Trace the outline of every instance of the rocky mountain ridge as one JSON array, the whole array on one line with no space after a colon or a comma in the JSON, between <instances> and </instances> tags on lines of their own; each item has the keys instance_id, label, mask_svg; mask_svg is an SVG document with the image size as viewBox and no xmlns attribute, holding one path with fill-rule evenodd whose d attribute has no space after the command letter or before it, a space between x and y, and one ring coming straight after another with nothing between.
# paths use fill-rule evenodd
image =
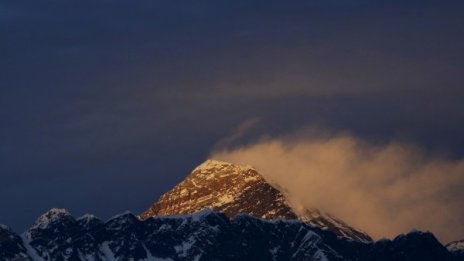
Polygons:
<instances>
[{"instance_id":1,"label":"rocky mountain ridge","mask_svg":"<svg viewBox=\"0 0 464 261\"><path fill-rule=\"evenodd\" d=\"M449 252L457 258L461 257L463 261L464 259L464 238L463 240L459 240L451 242L445 245L445 246Z\"/></svg>"},{"instance_id":2,"label":"rocky mountain ridge","mask_svg":"<svg viewBox=\"0 0 464 261\"><path fill-rule=\"evenodd\" d=\"M372 241L369 235L348 225L340 220L315 208L295 210L281 191L269 183L253 166L244 166L216 160L207 160L196 168L181 182L172 189L163 195L144 212L140 216L141 220L149 217L190 214L205 208L225 213L230 219L241 213L245 213L256 217L270 220L275 219L284 219L289 220L296 219L317 227L334 232L338 236L363 242L368 242Z\"/></svg>"},{"instance_id":3,"label":"rocky mountain ridge","mask_svg":"<svg viewBox=\"0 0 464 261\"><path fill-rule=\"evenodd\" d=\"M76 218L64 209L52 209L40 216L27 231L20 235L4 225L0 225L0 261L87 261L142 260L146 261L199 260L353 260L359 261L381 260L396 260L453 261L464 260L464 241L456 241L443 246L431 233L415 231L397 237L392 240L383 239L375 242L366 234L347 225L341 221L315 209L295 211L280 190L269 183L252 166L241 166L224 162L208 160L193 170L187 178L165 194L139 217L127 212L104 221L91 214Z\"/></svg>"},{"instance_id":4,"label":"rocky mountain ridge","mask_svg":"<svg viewBox=\"0 0 464 261\"><path fill-rule=\"evenodd\" d=\"M454 255L438 242L432 234L416 231L399 236L392 240L381 240L377 242L365 243L338 237L333 233L296 220L266 220L242 214L230 219L224 214L207 209L188 215L148 218L143 221L130 213L126 213L116 216L105 222L92 215L86 215L76 219L64 209L52 209L40 217L27 231L20 236L4 225L0 225L0 261L59 261L63 260L90 261L141 260L149 261L162 260L326 260L398 260L449 261L464 260L464 255Z\"/></svg>"}]
</instances>

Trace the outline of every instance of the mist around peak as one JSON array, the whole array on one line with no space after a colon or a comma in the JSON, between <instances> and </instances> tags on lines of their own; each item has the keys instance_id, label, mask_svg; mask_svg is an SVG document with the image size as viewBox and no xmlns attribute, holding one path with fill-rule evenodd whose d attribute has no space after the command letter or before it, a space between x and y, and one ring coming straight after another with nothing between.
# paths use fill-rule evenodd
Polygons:
<instances>
[{"instance_id":1,"label":"mist around peak","mask_svg":"<svg viewBox=\"0 0 464 261\"><path fill-rule=\"evenodd\" d=\"M327 212L368 233L375 238L390 237L416 229L432 231L444 243L462 238L464 234L464 210L461 205L464 200L464 159L452 160L429 153L413 145L399 142L391 142L383 144L374 144L349 134L339 135L293 135L277 138L262 139L257 142L244 146L213 151L210 156L216 159L241 164L250 164L257 168L266 179L280 187L293 206L304 208L317 208Z\"/></svg>"}]
</instances>

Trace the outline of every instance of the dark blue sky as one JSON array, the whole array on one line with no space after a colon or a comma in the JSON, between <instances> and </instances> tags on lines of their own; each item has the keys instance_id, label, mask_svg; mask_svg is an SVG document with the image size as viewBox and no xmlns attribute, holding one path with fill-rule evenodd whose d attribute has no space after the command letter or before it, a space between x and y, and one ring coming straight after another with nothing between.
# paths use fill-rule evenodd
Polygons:
<instances>
[{"instance_id":1,"label":"dark blue sky","mask_svg":"<svg viewBox=\"0 0 464 261\"><path fill-rule=\"evenodd\" d=\"M414 143L427 149L455 158L464 158L464 1L341 1L337 0L291 1L201 1L13 0L0 2L0 221L21 232L40 214L52 207L65 207L77 216L88 212L106 218L126 210L138 213L184 177L190 170L205 159L218 142L231 135L240 124L252 120L256 125L240 142L246 142L264 135L282 135L304 127L317 125L332 131L349 131L362 138L374 142L397 140Z\"/></svg>"}]
</instances>

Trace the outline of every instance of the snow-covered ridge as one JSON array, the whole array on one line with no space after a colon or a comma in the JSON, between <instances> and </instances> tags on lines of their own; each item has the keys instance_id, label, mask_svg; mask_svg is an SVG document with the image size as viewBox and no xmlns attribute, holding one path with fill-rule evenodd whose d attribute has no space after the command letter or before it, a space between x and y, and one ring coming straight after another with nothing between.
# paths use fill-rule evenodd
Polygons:
<instances>
[{"instance_id":1,"label":"snow-covered ridge","mask_svg":"<svg viewBox=\"0 0 464 261\"><path fill-rule=\"evenodd\" d=\"M31 228L32 229L38 229L36 228L44 229L48 227L51 223L55 222L64 217L67 217L72 215L65 209L56 208L52 208L37 219Z\"/></svg>"},{"instance_id":2,"label":"snow-covered ridge","mask_svg":"<svg viewBox=\"0 0 464 261\"><path fill-rule=\"evenodd\" d=\"M254 169L251 165L243 165L233 164L229 162L222 161L211 159L209 159L204 162L195 168L192 172L210 172L216 170L221 170L228 167L231 167L237 170L237 172L233 172L231 173L236 174L240 171L244 171Z\"/></svg>"},{"instance_id":3,"label":"snow-covered ridge","mask_svg":"<svg viewBox=\"0 0 464 261\"><path fill-rule=\"evenodd\" d=\"M85 214L82 216L77 218L76 220L85 220L98 219L95 215L91 214Z\"/></svg>"},{"instance_id":4,"label":"snow-covered ridge","mask_svg":"<svg viewBox=\"0 0 464 261\"><path fill-rule=\"evenodd\" d=\"M460 240L458 241L454 241L447 244L446 247L450 252L464 252L464 240Z\"/></svg>"},{"instance_id":5,"label":"snow-covered ridge","mask_svg":"<svg viewBox=\"0 0 464 261\"><path fill-rule=\"evenodd\" d=\"M33 261L56 261L60 260L75 261L100 261L131 260L135 261L174 260L184 261L197 260L352 260L362 261L383 260L431 260L435 261L460 260L460 255L456 254L457 259L450 259L450 254L436 239L431 233L414 231L391 240L386 239L378 242L364 243L353 241L348 242L345 238L337 238L331 233L312 226L302 221L278 219L268 220L245 214L239 214L232 220L223 213L216 212L209 209L205 209L190 215L184 215L164 217L160 216L140 221L131 214L125 213L103 222L98 226L87 227L71 216L56 220L44 229L35 230L29 239L19 237L13 232L0 229L0 261L28 260ZM90 215L90 219L100 219Z\"/></svg>"}]
</instances>

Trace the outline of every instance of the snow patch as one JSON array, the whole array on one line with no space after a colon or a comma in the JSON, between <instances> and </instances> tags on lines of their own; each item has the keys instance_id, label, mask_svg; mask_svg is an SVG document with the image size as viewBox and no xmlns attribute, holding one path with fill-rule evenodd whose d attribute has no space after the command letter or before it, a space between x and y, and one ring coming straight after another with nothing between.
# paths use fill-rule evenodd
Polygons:
<instances>
[{"instance_id":1,"label":"snow patch","mask_svg":"<svg viewBox=\"0 0 464 261\"><path fill-rule=\"evenodd\" d=\"M3 224L0 224L0 229L7 230L7 231L11 231L11 229L7 226Z\"/></svg>"},{"instance_id":2,"label":"snow patch","mask_svg":"<svg viewBox=\"0 0 464 261\"><path fill-rule=\"evenodd\" d=\"M323 261L329 261L329 260L322 250L319 249L319 251L318 249L314 255L314 260Z\"/></svg>"},{"instance_id":3,"label":"snow patch","mask_svg":"<svg viewBox=\"0 0 464 261\"><path fill-rule=\"evenodd\" d=\"M95 215L91 214L85 214L82 216L77 218L76 220L85 220L98 219Z\"/></svg>"},{"instance_id":4,"label":"snow patch","mask_svg":"<svg viewBox=\"0 0 464 261\"><path fill-rule=\"evenodd\" d=\"M103 242L100 249L101 251L104 255L107 261L114 261L118 260L114 257L114 253L111 250L109 246L108 242L104 241L106 242Z\"/></svg>"},{"instance_id":5,"label":"snow patch","mask_svg":"<svg viewBox=\"0 0 464 261\"><path fill-rule=\"evenodd\" d=\"M130 211L126 211L120 214L118 214L110 218L108 221L111 220L119 218L126 215L133 215Z\"/></svg>"},{"instance_id":6,"label":"snow patch","mask_svg":"<svg viewBox=\"0 0 464 261\"><path fill-rule=\"evenodd\" d=\"M275 260L277 260L277 254L280 248L280 246L277 246L269 250L270 254L272 255L272 259Z\"/></svg>"},{"instance_id":7,"label":"snow patch","mask_svg":"<svg viewBox=\"0 0 464 261\"><path fill-rule=\"evenodd\" d=\"M451 252L464 251L464 240L460 240L462 241L455 241L450 243L446 245L446 248Z\"/></svg>"},{"instance_id":8,"label":"snow patch","mask_svg":"<svg viewBox=\"0 0 464 261\"><path fill-rule=\"evenodd\" d=\"M204 162L195 168L192 172L208 173L210 171L216 169L222 169L226 167L233 167L240 171L244 171L252 169L254 169L252 166L248 165L239 165L233 164L229 162L220 161L218 160L209 159ZM232 173L237 174L237 171Z\"/></svg>"},{"instance_id":9,"label":"snow patch","mask_svg":"<svg viewBox=\"0 0 464 261\"><path fill-rule=\"evenodd\" d=\"M26 249L28 255L35 261L45 261L44 258L42 258L30 244L30 238L27 237L28 233L25 233L21 235L21 236L23 243L23 244Z\"/></svg>"},{"instance_id":10,"label":"snow patch","mask_svg":"<svg viewBox=\"0 0 464 261\"><path fill-rule=\"evenodd\" d=\"M213 213L213 212L210 208L206 208L192 214L191 215L192 221L197 222L198 222L203 219L207 216Z\"/></svg>"},{"instance_id":11,"label":"snow patch","mask_svg":"<svg viewBox=\"0 0 464 261\"><path fill-rule=\"evenodd\" d=\"M217 198L217 202L213 205L223 205L233 201L234 199L234 197L233 196L229 194L224 194L226 195L222 195L222 196Z\"/></svg>"},{"instance_id":12,"label":"snow patch","mask_svg":"<svg viewBox=\"0 0 464 261\"><path fill-rule=\"evenodd\" d=\"M192 236L190 237L180 245L174 246L174 248L179 256L180 257L186 257L188 256L188 252L192 247L196 241L194 237Z\"/></svg>"}]
</instances>

